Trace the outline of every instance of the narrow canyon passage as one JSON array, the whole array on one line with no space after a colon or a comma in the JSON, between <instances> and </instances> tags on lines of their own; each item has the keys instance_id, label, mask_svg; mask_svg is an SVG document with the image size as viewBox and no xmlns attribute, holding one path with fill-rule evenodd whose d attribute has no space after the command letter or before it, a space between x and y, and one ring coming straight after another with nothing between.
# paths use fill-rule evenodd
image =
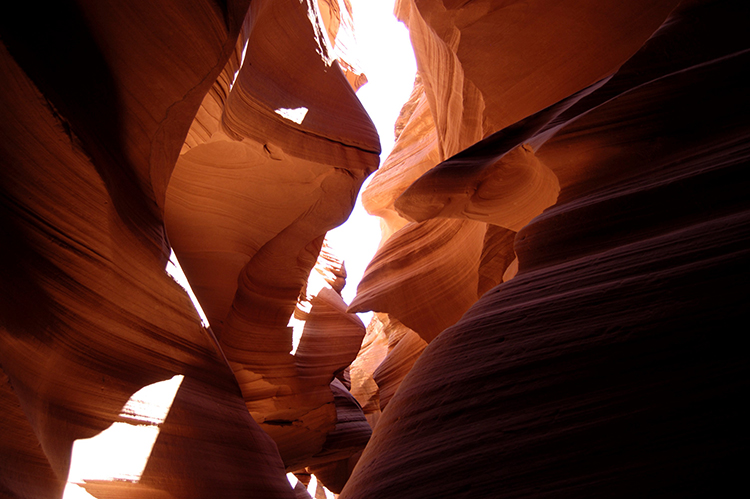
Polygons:
<instances>
[{"instance_id":1,"label":"narrow canyon passage","mask_svg":"<svg viewBox=\"0 0 750 499\"><path fill-rule=\"evenodd\" d=\"M723 497L740 488L747 440L740 405L749 385L744 350L750 229L747 68L750 41L743 23L750 13L740 2L712 0L609 1L397 0L391 5L350 0L107 1L65 0L46 7L25 4L0 20L0 303L0 499L246 498L599 497ZM390 101L368 100L383 88ZM383 15L396 31L374 24ZM193 306L186 281L204 316Z\"/></svg>"}]
</instances>

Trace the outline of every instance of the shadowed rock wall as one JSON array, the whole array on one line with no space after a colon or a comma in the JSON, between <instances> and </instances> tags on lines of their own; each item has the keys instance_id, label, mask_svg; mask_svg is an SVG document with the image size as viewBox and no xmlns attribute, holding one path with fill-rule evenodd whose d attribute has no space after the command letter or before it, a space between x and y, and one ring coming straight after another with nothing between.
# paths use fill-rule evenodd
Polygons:
<instances>
[{"instance_id":1,"label":"shadowed rock wall","mask_svg":"<svg viewBox=\"0 0 750 499\"><path fill-rule=\"evenodd\" d=\"M328 230L347 218L362 180L378 165L379 139L331 49L340 27L327 36L316 2L291 2L60 2L41 8L27 4L2 18L0 137L0 249L0 351L2 416L0 430L0 496L11 498L60 497L69 470L73 441L95 436L117 421L128 398L142 387L178 374L185 376L139 481L98 481L85 484L95 497L294 497L284 469L345 460L362 449L370 433L360 409L331 381L354 359L365 329L333 290L312 298L304 344L293 357L289 321ZM214 330L203 327L186 293L164 271L171 246L185 261L185 271L205 305ZM246 387L266 375L274 392L283 391L275 405L266 391L259 395ZM297 433L284 433L285 422L264 433L254 419L286 421ZM329 25L338 19L351 30L350 11L326 16ZM279 111L303 107L307 114L298 122ZM319 350L337 350L333 359ZM303 416L315 412L312 424Z\"/></svg>"},{"instance_id":2,"label":"shadowed rock wall","mask_svg":"<svg viewBox=\"0 0 750 499\"><path fill-rule=\"evenodd\" d=\"M96 481L84 485L97 498L305 497L300 484L294 491L284 476L286 470L313 474L343 498L724 496L741 487L743 452L748 447L740 405L748 390L743 324L748 323L748 8L728 0L602 2L399 0L395 11L409 28L419 74L395 130L399 140L363 195L367 210L383 218L383 242L348 310L378 312L365 333L363 324L349 312L340 295L345 267L324 246L325 232L345 220L365 178L378 167L379 138L353 91L366 80L357 64L347 0L56 2L43 8L29 2L0 19L0 498L60 498L69 469L73 442L92 437L120 421L123 406L138 389L176 375L184 375L141 478L136 481ZM203 327L186 294L163 270L173 248L208 316L211 328ZM316 260L327 284L318 294L305 287ZM290 315L307 320L297 351L293 353Z\"/></svg>"},{"instance_id":3,"label":"shadowed rock wall","mask_svg":"<svg viewBox=\"0 0 750 499\"><path fill-rule=\"evenodd\" d=\"M748 368L744 356L750 223L747 113L750 107L744 70L748 63L750 41L740 25L748 10L735 2L690 2L655 15L654 32L639 42L637 51L556 102L542 102L544 85L527 88L523 77L509 90L534 92L541 108L512 123L428 171L395 196L390 210L415 219L473 218L477 210L466 210L466 199L485 203L498 197L482 195L483 182L501 184L515 179L494 161L515 164L517 154L530 154L556 176L560 191L555 203L518 231L513 245L518 271L483 296L460 319L431 342L381 414L372 437L341 498L426 497L703 497L728 495L743 484L740 468L747 443L740 406L748 387ZM436 35L456 27L473 9L504 4L521 12L544 3L472 2L414 2L409 15L419 12ZM588 28L566 32L552 5L535 23L547 23L548 31L529 31L537 39L513 53L494 52L497 61L524 57L549 39L561 48ZM387 304L386 294L419 295L388 287L378 254L360 288L368 302ZM501 63L472 66L472 58L484 57L495 47L462 55L463 31L457 53L466 74L486 74ZM584 53L569 46L558 61L561 71L591 67ZM388 239L381 251L421 254L418 239L407 249L402 244L407 225ZM590 31L595 51L614 42L608 29ZM555 78L552 69L532 65L519 72ZM432 273L425 288L442 289L444 283ZM503 95L504 86L490 88L478 83L489 95ZM389 304L380 309L399 317L403 310ZM435 62L423 55L419 73L425 65L436 71ZM506 189L489 189L501 198L511 196ZM408 159L394 164L408 175ZM619 21L621 4L607 14ZM527 100L507 100L508 107L524 104Z\"/></svg>"}]
</instances>

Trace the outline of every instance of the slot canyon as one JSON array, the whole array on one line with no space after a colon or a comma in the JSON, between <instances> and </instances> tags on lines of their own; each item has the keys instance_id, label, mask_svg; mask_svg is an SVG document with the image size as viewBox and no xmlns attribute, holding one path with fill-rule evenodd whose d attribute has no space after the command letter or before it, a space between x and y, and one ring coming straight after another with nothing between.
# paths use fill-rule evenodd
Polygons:
<instances>
[{"instance_id":1,"label":"slot canyon","mask_svg":"<svg viewBox=\"0 0 750 499\"><path fill-rule=\"evenodd\" d=\"M368 80L357 60L356 9L349 0L61 0L7 4L0 22L0 490L0 499L202 499L207 498L314 499L731 497L744 488L748 431L741 400L748 395L747 333L750 305L750 172L750 80L750 4L734 0L396 0L393 14L408 30L418 72L393 128L395 146L380 164L381 138L356 93ZM117 428L150 432L151 445L137 474L72 481L74 447ZM347 282L346 264L325 235L347 220L361 191L362 206L380 220L382 239L360 282ZM158 385L173 391L160 419L146 413L145 392ZM186 291L165 270L173 252L206 316L203 322ZM108 455L126 454L128 440L107 446ZM345 285L357 291L350 303L341 296ZM302 325L295 339L290 319Z\"/></svg>"}]
</instances>

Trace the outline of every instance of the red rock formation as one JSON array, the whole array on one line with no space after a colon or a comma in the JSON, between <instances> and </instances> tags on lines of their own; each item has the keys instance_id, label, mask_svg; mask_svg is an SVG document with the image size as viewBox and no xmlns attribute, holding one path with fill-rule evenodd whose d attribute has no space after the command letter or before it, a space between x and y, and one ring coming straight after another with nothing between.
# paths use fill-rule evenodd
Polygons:
<instances>
[{"instance_id":1,"label":"red rock formation","mask_svg":"<svg viewBox=\"0 0 750 499\"><path fill-rule=\"evenodd\" d=\"M379 388L373 377L374 372L383 361L388 353L388 339L385 334L382 323L376 313L367 328L366 335L363 340L361 348L350 368L351 392L362 408L370 423L373 428L380 411Z\"/></svg>"},{"instance_id":2,"label":"red rock formation","mask_svg":"<svg viewBox=\"0 0 750 499\"><path fill-rule=\"evenodd\" d=\"M20 13L0 20L0 293L0 498L60 498L75 441L96 435L120 420L125 403L140 388L178 374L185 376L138 481L89 480L84 488L98 498L310 497L303 487L290 488L284 471L313 473L343 498L727 496L740 488L747 442L740 406L748 387L741 330L747 319L746 286L750 223L747 174L750 102L743 77L750 60L746 6L728 0L601 2L402 0L396 7L414 43L420 73L397 126L397 146L364 195L366 208L384 218L384 240L349 309L380 311L367 331L341 300L344 266L321 250L326 231L345 220L363 181L377 167L378 139L353 90L364 82L351 41L351 6L347 1L99 2L66 0L44 6L19 3ZM204 329L184 291L163 270L173 246L212 324ZM318 259L330 288L314 294L304 283ZM291 315L307 320L299 348L292 354Z\"/></svg>"},{"instance_id":3,"label":"red rock formation","mask_svg":"<svg viewBox=\"0 0 750 499\"><path fill-rule=\"evenodd\" d=\"M455 323L484 292L515 275L517 268L512 242L515 233L557 200L560 187L556 174L536 156L533 145L522 143L553 117L598 87L656 28L676 2L602 6L579 2L563 7L544 3L469 2L458 5L409 0L396 3L397 15L408 25L417 60L418 74L412 94L396 125L397 139L395 147L362 196L367 211L383 218L383 243L367 270L349 310L355 313L370 310L385 313L413 330L428 342ZM546 107L551 108L534 122L523 127L508 127L515 121ZM495 142L517 140L510 149L499 148ZM576 65L559 63L571 54L576 54ZM582 22L597 29L580 29ZM479 141L496 131L499 135Z\"/></svg>"},{"instance_id":4,"label":"red rock formation","mask_svg":"<svg viewBox=\"0 0 750 499\"><path fill-rule=\"evenodd\" d=\"M746 445L738 402L747 388L748 372L738 328L747 321L744 287L750 235L747 174L750 101L741 75L748 63L748 39L740 25L748 9L733 2L688 1L679 6L628 61L597 74L613 76L585 89L595 79L568 90L570 97L516 122L437 167L421 178L436 183L476 176L492 153L499 157L526 142L560 181L559 201L517 233L518 275L484 295L455 325L440 334L428 347L391 400L341 497L631 497L638 495L681 497L724 496L743 484L739 468ZM422 1L420 11L437 31L448 20L457 23L479 1L438 16ZM596 34L595 50L616 43L608 32L581 30L581 39ZM565 47L565 31L551 30L547 37ZM587 57L571 50L576 69L586 68ZM507 56L528 57L526 50Z\"/></svg>"},{"instance_id":5,"label":"red rock formation","mask_svg":"<svg viewBox=\"0 0 750 499\"><path fill-rule=\"evenodd\" d=\"M530 144L511 152L491 146L456 155L479 140L608 77L635 52L664 19L676 1L593 4L583 0L560 6L542 2L444 2L404 0L397 3L396 12L409 28L419 74L412 96L400 119L400 134L393 152L362 197L369 212L385 218L384 243L366 273L350 311L386 311L430 341L441 331L455 322L479 296L479 258L505 260L509 248L495 246L491 255L483 248L488 223L516 232L555 201L560 188L556 175L537 158ZM440 228L406 224L410 221L435 224L440 219ZM435 251L438 247L451 254L449 263ZM398 230L402 241L393 241L390 236ZM433 240L421 243L425 231ZM575 54L575 64L562 63ZM461 244L463 252L449 246ZM452 156L451 161L433 167ZM411 297L408 306L402 296ZM575 99L560 104L570 106Z\"/></svg>"},{"instance_id":6,"label":"red rock formation","mask_svg":"<svg viewBox=\"0 0 750 499\"><path fill-rule=\"evenodd\" d=\"M176 16L178 6L169 2L117 6L99 2L77 6L63 2L39 12L21 12L11 21L6 15L2 24L2 174L2 252L5 262L2 274L0 361L4 372L3 439L14 453L10 460L3 455L0 485L4 497L58 497L66 478L73 440L94 436L112 423L131 394L145 385L179 374L202 388L196 392L180 389L176 404L189 401L209 411L211 425L197 424L171 444L170 451L179 454L200 442L209 442L194 455L192 483L160 483L157 488L178 498L200 495L199 483L215 481L227 473L236 477L222 487L230 497L249 487L271 497L290 497L280 461L272 442L255 425L240 402L238 388L210 333L202 329L186 294L163 272L167 254L160 213L167 181L195 111L232 51L247 3L231 2L222 10L210 3L198 4ZM224 400L223 410L216 410L215 400Z\"/></svg>"},{"instance_id":7,"label":"red rock formation","mask_svg":"<svg viewBox=\"0 0 750 499\"><path fill-rule=\"evenodd\" d=\"M361 343L365 328L355 316L346 313L342 297L332 292L315 298L299 351L293 356L291 330L288 324L327 231L346 220L363 179L377 166L378 137L346 78L338 70L329 41L320 35L321 26L310 23L312 3L288 2L253 2L248 16L245 61L230 89L221 78L204 101L204 108L223 107L218 121L198 116L191 129L212 133L200 144L197 138L178 160L167 194L166 222L172 244L239 381L249 411L275 440L287 468L292 471L315 463L314 455L331 452L323 445L337 423L334 395L329 387L335 373L350 365ZM334 348L339 355L330 359L321 349ZM223 74L231 73L235 66L232 60ZM303 113L296 117L288 114L292 109Z\"/></svg>"},{"instance_id":8,"label":"red rock formation","mask_svg":"<svg viewBox=\"0 0 750 499\"><path fill-rule=\"evenodd\" d=\"M402 381L424 349L428 345L419 335L394 319L389 318L384 328L389 339L389 353L383 361L372 374L373 379L379 388L379 406L381 410L385 409L389 401L400 385Z\"/></svg>"},{"instance_id":9,"label":"red rock formation","mask_svg":"<svg viewBox=\"0 0 750 499\"><path fill-rule=\"evenodd\" d=\"M180 374L186 376L140 480L134 483L92 482L86 488L98 497L239 497L249 493L263 497L293 497L276 446L252 419L244 400L260 401L256 395L241 394L254 361L272 371L272 380L290 376L277 367L296 369L286 325L327 230L346 218L363 178L377 165L378 138L348 83L306 16L314 4L267 2L245 2L162 3L64 2L2 19L0 154L0 222L3 265L0 304L2 391L0 494L4 497L59 497L67 474L73 441L96 435L117 420L126 400L142 386ZM364 330L336 294L315 298L308 331L347 323L349 338L335 363L305 348L296 361L316 393L306 393L326 415L318 424L333 431L338 428L330 382L356 355ZM220 337L203 328L185 292L163 271L170 248L164 230L165 221L177 253L187 255L185 268ZM326 445L328 429L294 456L322 453L346 459L365 444ZM303 103L308 110L304 120L297 124L276 113ZM264 211L268 192L281 200L278 210ZM246 38L249 46L245 64L232 87ZM239 338L249 324L260 325L248 338ZM263 334L282 333L263 344ZM200 255L192 260L188 251L197 246Z\"/></svg>"}]
</instances>

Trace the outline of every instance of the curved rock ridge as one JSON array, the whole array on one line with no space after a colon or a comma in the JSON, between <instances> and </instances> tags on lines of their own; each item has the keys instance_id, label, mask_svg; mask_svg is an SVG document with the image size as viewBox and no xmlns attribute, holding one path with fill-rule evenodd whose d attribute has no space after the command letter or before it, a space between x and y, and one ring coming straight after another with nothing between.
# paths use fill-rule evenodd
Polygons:
<instances>
[{"instance_id":1,"label":"curved rock ridge","mask_svg":"<svg viewBox=\"0 0 750 499\"><path fill-rule=\"evenodd\" d=\"M747 437L741 403L748 390L748 371L741 327L748 322L746 291L750 242L750 123L748 9L742 2L707 0L612 1L400 0L395 10L409 28L419 67L414 89L395 127L396 146L363 195L366 208L383 219L383 241L348 309L341 296L347 271L325 242L326 231L347 219L362 183L378 166L379 138L354 92L366 79L357 65L349 0L275 0L86 2L65 0L48 4L18 3L15 15L0 18L0 351L0 498L60 499L68 480L82 480L76 490L100 498L310 498L304 485L317 475L316 498L326 496L322 484L343 498L490 497L726 497L742 489ZM152 430L156 439L140 474L74 476L80 447L120 425ZM140 390L167 379L182 379L162 421L133 410ZM204 328L186 293L164 271L172 247L212 324ZM377 311L367 330L352 311ZM290 322L306 321L296 350ZM130 441L105 449L118 457L132 448ZM284 474L289 470L302 478L293 490Z\"/></svg>"},{"instance_id":2,"label":"curved rock ridge","mask_svg":"<svg viewBox=\"0 0 750 499\"><path fill-rule=\"evenodd\" d=\"M464 218L482 221L516 232L558 199L559 183L555 173L538 160L529 141L541 144L559 128L566 111L607 83L610 78L606 78L482 140L426 171L400 193L393 203L400 215L412 221L422 221L432 218Z\"/></svg>"},{"instance_id":3,"label":"curved rock ridge","mask_svg":"<svg viewBox=\"0 0 750 499\"><path fill-rule=\"evenodd\" d=\"M421 80L418 75L409 99L403 106L396 126L401 127L395 144L391 152L371 179L362 196L363 207L372 215L379 216L382 220L383 242L409 222L396 211L394 201L419 177L437 164L440 160L437 144L437 136L434 123ZM411 167L407 168L400 167L408 162Z\"/></svg>"},{"instance_id":4,"label":"curved rock ridge","mask_svg":"<svg viewBox=\"0 0 750 499\"><path fill-rule=\"evenodd\" d=\"M525 2L505 1L440 2L428 0L398 0L395 9L396 15L408 26L417 63L436 121L445 159L474 143L481 137L504 128L608 76L638 50L643 43L658 27L678 2L674 0L622 2L610 1L592 3L585 0L575 0L562 5L539 0ZM480 130L480 136L472 141L467 130ZM576 64L565 64L575 54Z\"/></svg>"},{"instance_id":5,"label":"curved rock ridge","mask_svg":"<svg viewBox=\"0 0 750 499\"><path fill-rule=\"evenodd\" d=\"M517 261L513 247L513 243L516 233L498 226L489 225L485 234L483 250L479 266L478 295L480 297L497 285L512 278L517 270Z\"/></svg>"},{"instance_id":6,"label":"curved rock ridge","mask_svg":"<svg viewBox=\"0 0 750 499\"><path fill-rule=\"evenodd\" d=\"M424 175L407 189L395 202L396 209L406 218L415 221L423 221L434 218L453 218L477 220L516 231L523 227L537 215L556 201L559 190L558 179L550 169L540 162L529 145L525 144L509 151L495 161L490 160L483 164L475 159L438 178L432 171L446 171L446 162L441 163L441 169L432 169L429 176ZM452 162L459 162L454 155Z\"/></svg>"},{"instance_id":7,"label":"curved rock ridge","mask_svg":"<svg viewBox=\"0 0 750 499\"><path fill-rule=\"evenodd\" d=\"M473 2L453 3L407 0L396 2L395 13L408 27L417 62L418 79L397 125L399 134L395 147L362 196L366 210L383 218L383 242L359 287L350 311L371 310L388 313L430 341L441 331L452 324L479 298L479 254L485 260L508 265L502 269L493 269L495 284L514 275L516 262L505 258L512 250L508 244L483 246L489 224L516 232L558 199L559 181L555 173L536 155L536 145L524 140L539 136L529 122L513 128L514 123L530 116L536 127L547 127L560 114L600 86L646 41L678 1L592 4L581 0L563 6L542 2ZM437 271L434 251L435 239L449 237L460 227L467 228L466 220L475 220L473 241L462 240L463 251L453 252L452 261ZM421 238L431 227L408 224L446 218L455 220L451 229ZM396 265L395 252L409 254L409 265ZM468 281L474 284L474 290L453 291ZM574 53L576 64L563 63Z\"/></svg>"},{"instance_id":8,"label":"curved rock ridge","mask_svg":"<svg viewBox=\"0 0 750 499\"><path fill-rule=\"evenodd\" d=\"M391 399L340 498L427 497L631 497L644 494L662 497L726 496L742 484L741 464L747 444L739 402L747 388L748 370L737 325L748 321L745 293L750 223L747 169L750 101L741 75L750 61L750 42L740 26L749 9L734 2L684 1L616 73L543 126L528 128L534 117L518 122L540 161L558 177L561 189L557 202L519 231L513 246L518 257L518 275L489 291L456 323L431 342ZM497 141L498 151L513 149L517 143ZM462 158L470 163L471 149Z\"/></svg>"},{"instance_id":9,"label":"curved rock ridge","mask_svg":"<svg viewBox=\"0 0 750 499\"><path fill-rule=\"evenodd\" d=\"M383 361L388 353L388 339L384 331L383 323L382 314L375 313L366 330L366 334L356 358L352 363L350 368L351 392L360 405L370 425L374 428L380 413L379 388L373 377L373 373Z\"/></svg>"},{"instance_id":10,"label":"curved rock ridge","mask_svg":"<svg viewBox=\"0 0 750 499\"><path fill-rule=\"evenodd\" d=\"M372 374L373 380L377 383L379 390L380 411L384 409L417 359L421 354L427 344L419 335L394 319L389 319L384 328L389 340L389 352L387 356Z\"/></svg>"},{"instance_id":11,"label":"curved rock ridge","mask_svg":"<svg viewBox=\"0 0 750 499\"><path fill-rule=\"evenodd\" d=\"M298 300L293 316L295 319L303 321L306 320L312 307L312 301L321 291L327 288L334 291L340 295L346 284L347 272L343 261L338 257L333 249L328 243L328 239L324 239L323 243L315 264L305 285L301 291Z\"/></svg>"},{"instance_id":12,"label":"curved rock ridge","mask_svg":"<svg viewBox=\"0 0 750 499\"><path fill-rule=\"evenodd\" d=\"M458 320L468 307L477 300L478 278L478 268L487 224L468 220L433 219L420 224L409 224L394 234L378 251L368 267L358 288L358 294L347 309L351 312L373 311L388 312L402 323L420 334L426 341L430 341L444 329Z\"/></svg>"},{"instance_id":13,"label":"curved rock ridge","mask_svg":"<svg viewBox=\"0 0 750 499\"><path fill-rule=\"evenodd\" d=\"M191 125L181 149L180 155L184 154L191 148L209 141L213 135L218 131L224 106L244 59L248 36L248 32L251 26L249 17L245 17L233 51L222 71L216 79L208 92L204 97Z\"/></svg>"},{"instance_id":14,"label":"curved rock ridge","mask_svg":"<svg viewBox=\"0 0 750 499\"><path fill-rule=\"evenodd\" d=\"M320 461L313 456L323 453L329 461L351 457L348 447L335 456L325 442L338 423L330 382L352 362L362 342L364 327L356 316L346 313L344 301L331 289L311 298L305 284L320 252L326 232L348 218L362 182L378 166L379 142L376 131L333 55L340 36L351 35L350 8L339 9L337 4L326 4L327 34L316 3L291 1L252 3L245 25L247 41L243 63L230 90L220 78L204 102L206 109L223 99L219 121L206 127L199 113L192 129L213 130L209 138L188 148L178 160L169 186L165 219L171 243L240 384L249 412L275 440L288 470L294 471ZM292 355L292 330L288 325L291 314L307 321L299 349ZM329 258L329 283L337 292L344 286L344 265ZM223 72L228 75L235 67L230 65Z\"/></svg>"},{"instance_id":15,"label":"curved rock ridge","mask_svg":"<svg viewBox=\"0 0 750 499\"><path fill-rule=\"evenodd\" d=\"M348 171L376 169L377 162L373 165L372 155L380 152L378 135L353 90L343 75L327 44L312 3L293 0L252 2L248 15L252 20L245 59L226 104L222 118L222 130L235 140L249 139L263 144L270 143L291 156L338 165ZM306 109L303 120L285 119L280 110L292 110ZM254 116L253 121L245 118L250 115Z\"/></svg>"},{"instance_id":16,"label":"curved rock ridge","mask_svg":"<svg viewBox=\"0 0 750 499\"><path fill-rule=\"evenodd\" d=\"M417 333L385 314L376 313L367 328L367 333L361 349L351 367L351 393L361 405L369 423L374 428L382 411L427 344Z\"/></svg>"},{"instance_id":17,"label":"curved rock ridge","mask_svg":"<svg viewBox=\"0 0 750 499\"><path fill-rule=\"evenodd\" d=\"M0 95L0 252L8 263L0 271L0 363L2 367L2 458L0 462L0 496L14 498L60 497L69 470L73 441L93 437L120 419L121 410L133 393L145 386L180 374L185 378L173 405L200 408L169 415L180 430L174 432L169 417L151 454L190 457L190 467L176 473L155 456L141 481L128 485L136 497L206 497L207 484L217 484L223 497L243 497L249 489L264 497L293 498L277 448L247 413L237 384L210 331L203 329L188 296L164 271L169 252L161 215L167 183L191 122L202 100L232 53L249 3L244 1L183 3L163 2L60 2L44 7L19 5L15 15L0 21Z\"/></svg>"}]
</instances>

